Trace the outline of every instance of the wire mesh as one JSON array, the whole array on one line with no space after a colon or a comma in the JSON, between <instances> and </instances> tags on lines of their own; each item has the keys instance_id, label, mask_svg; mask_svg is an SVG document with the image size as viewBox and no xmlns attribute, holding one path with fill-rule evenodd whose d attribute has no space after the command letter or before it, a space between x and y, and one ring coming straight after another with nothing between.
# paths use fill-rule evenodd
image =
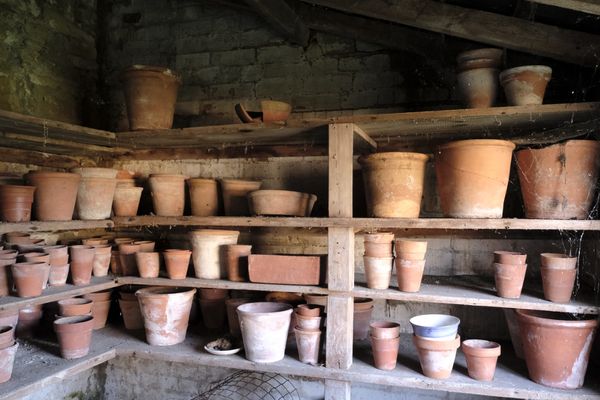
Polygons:
<instances>
[{"instance_id":1,"label":"wire mesh","mask_svg":"<svg viewBox=\"0 0 600 400\"><path fill-rule=\"evenodd\" d=\"M239 371L217 383L214 387L194 398L191 400L301 400L296 388L290 380L278 374L247 371Z\"/></svg>"}]
</instances>

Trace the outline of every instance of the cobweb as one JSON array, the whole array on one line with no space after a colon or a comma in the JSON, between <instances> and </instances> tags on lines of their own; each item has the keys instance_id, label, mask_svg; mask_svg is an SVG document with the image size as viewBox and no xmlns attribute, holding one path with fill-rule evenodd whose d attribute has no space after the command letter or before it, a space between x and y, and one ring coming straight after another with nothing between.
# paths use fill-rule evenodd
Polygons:
<instances>
[{"instance_id":1,"label":"cobweb","mask_svg":"<svg viewBox=\"0 0 600 400\"><path fill-rule=\"evenodd\" d=\"M301 400L297 390L290 380L278 374L247 371L238 371L218 383L213 387L207 391L192 399L193 400Z\"/></svg>"}]
</instances>

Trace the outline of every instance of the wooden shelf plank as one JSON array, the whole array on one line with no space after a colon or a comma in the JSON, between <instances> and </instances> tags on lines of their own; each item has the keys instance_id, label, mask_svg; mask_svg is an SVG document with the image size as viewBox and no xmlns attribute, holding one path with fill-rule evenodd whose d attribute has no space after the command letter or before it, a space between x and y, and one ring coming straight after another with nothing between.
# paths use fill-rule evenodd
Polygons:
<instances>
[{"instance_id":1,"label":"wooden shelf plank","mask_svg":"<svg viewBox=\"0 0 600 400\"><path fill-rule=\"evenodd\" d=\"M120 285L111 277L93 277L90 285L78 286L70 284L63 286L50 286L44 290L41 296L26 298L11 296L0 297L0 310L10 310L19 309L33 305L44 304L84 294L113 288Z\"/></svg>"},{"instance_id":2,"label":"wooden shelf plank","mask_svg":"<svg viewBox=\"0 0 600 400\"><path fill-rule=\"evenodd\" d=\"M112 220L73 220L71 221L36 221L17 223L12 223L0 222L0 235L9 232L47 232L71 230L100 229L111 228L115 225Z\"/></svg>"},{"instance_id":3,"label":"wooden shelf plank","mask_svg":"<svg viewBox=\"0 0 600 400\"><path fill-rule=\"evenodd\" d=\"M212 217L197 217L193 216L173 217L160 217L146 215L148 216L124 217L113 217L115 227L156 226L198 226L231 227L328 227L330 223L327 218L283 217L226 217L222 216Z\"/></svg>"}]
</instances>

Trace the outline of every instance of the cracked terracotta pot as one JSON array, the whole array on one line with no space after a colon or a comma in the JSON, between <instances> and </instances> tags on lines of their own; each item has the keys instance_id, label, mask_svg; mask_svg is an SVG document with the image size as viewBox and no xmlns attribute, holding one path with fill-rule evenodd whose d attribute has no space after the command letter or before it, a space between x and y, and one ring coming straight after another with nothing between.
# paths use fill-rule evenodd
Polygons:
<instances>
[{"instance_id":1,"label":"cracked terracotta pot","mask_svg":"<svg viewBox=\"0 0 600 400\"><path fill-rule=\"evenodd\" d=\"M122 243L118 245L119 251L119 263L121 270L121 274L125 276L138 276L138 272L136 258L135 254L140 251L140 245L132 243Z\"/></svg>"},{"instance_id":2,"label":"cracked terracotta pot","mask_svg":"<svg viewBox=\"0 0 600 400\"><path fill-rule=\"evenodd\" d=\"M71 298L69 299L65 299L58 301L59 313L60 317L68 317L82 315L87 315L91 313L92 308L93 304L93 300L82 298Z\"/></svg>"},{"instance_id":3,"label":"cracked terracotta pot","mask_svg":"<svg viewBox=\"0 0 600 400\"><path fill-rule=\"evenodd\" d=\"M92 316L88 315L80 315L78 316L64 317L54 320L54 329L57 335L58 340L62 357L66 359L74 359L83 357L88 354L91 341L94 322Z\"/></svg>"},{"instance_id":4,"label":"cracked terracotta pot","mask_svg":"<svg viewBox=\"0 0 600 400\"><path fill-rule=\"evenodd\" d=\"M235 244L225 245L225 258L227 266L227 276L230 281L236 281L241 282L249 280L248 271L248 257L251 253L252 246L250 245Z\"/></svg>"},{"instance_id":5,"label":"cracked terracotta pot","mask_svg":"<svg viewBox=\"0 0 600 400\"><path fill-rule=\"evenodd\" d=\"M218 213L218 185L216 179L191 178L186 181L188 186L191 206L191 215L203 217L212 216L216 216Z\"/></svg>"},{"instance_id":6,"label":"cracked terracotta pot","mask_svg":"<svg viewBox=\"0 0 600 400\"><path fill-rule=\"evenodd\" d=\"M383 370L393 370L396 366L400 342L400 337L399 335L393 338L377 338L370 335L371 348L372 350L375 368Z\"/></svg>"},{"instance_id":7,"label":"cracked terracotta pot","mask_svg":"<svg viewBox=\"0 0 600 400\"><path fill-rule=\"evenodd\" d=\"M457 76L458 89L465 105L469 108L488 108L493 106L496 100L498 85L498 70L494 68L474 68L459 72Z\"/></svg>"},{"instance_id":8,"label":"cracked terracotta pot","mask_svg":"<svg viewBox=\"0 0 600 400\"><path fill-rule=\"evenodd\" d=\"M114 195L112 207L115 216L120 217L129 217L136 216L138 211L140 201L143 190L143 187L125 187L117 185Z\"/></svg>"},{"instance_id":9,"label":"cracked terracotta pot","mask_svg":"<svg viewBox=\"0 0 600 400\"><path fill-rule=\"evenodd\" d=\"M31 211L35 188L34 186L1 185L0 186L0 220L7 222L27 222L31 220Z\"/></svg>"},{"instance_id":10,"label":"cracked terracotta pot","mask_svg":"<svg viewBox=\"0 0 600 400\"><path fill-rule=\"evenodd\" d=\"M426 163L429 158L426 154L402 152L384 152L358 158L362 168L367 207L369 216L376 217L419 218L423 189Z\"/></svg>"},{"instance_id":11,"label":"cracked terracotta pot","mask_svg":"<svg viewBox=\"0 0 600 400\"><path fill-rule=\"evenodd\" d=\"M393 257L375 257L363 256L364 264L364 269L367 286L367 288L384 290L389 288L393 263Z\"/></svg>"},{"instance_id":12,"label":"cracked terracotta pot","mask_svg":"<svg viewBox=\"0 0 600 400\"><path fill-rule=\"evenodd\" d=\"M74 285L86 285L90 284L93 268L93 264L95 253L95 248L91 246L81 245L74 245L69 247L70 257L71 261L70 266L71 279Z\"/></svg>"},{"instance_id":13,"label":"cracked terracotta pot","mask_svg":"<svg viewBox=\"0 0 600 400\"><path fill-rule=\"evenodd\" d=\"M319 359L321 331L318 329L310 330L312 329L303 329L299 327L294 327L294 334L296 341L299 359L303 363L314 365L318 364Z\"/></svg>"},{"instance_id":14,"label":"cracked terracotta pot","mask_svg":"<svg viewBox=\"0 0 600 400\"><path fill-rule=\"evenodd\" d=\"M185 181L187 177L183 175L169 174L151 174L148 180L150 186L154 212L158 216L183 216L185 203Z\"/></svg>"},{"instance_id":15,"label":"cracked terracotta pot","mask_svg":"<svg viewBox=\"0 0 600 400\"><path fill-rule=\"evenodd\" d=\"M376 233L364 233L364 244L365 256L374 257L393 257L392 246L394 239L394 232L378 232Z\"/></svg>"},{"instance_id":16,"label":"cracked terracotta pot","mask_svg":"<svg viewBox=\"0 0 600 400\"><path fill-rule=\"evenodd\" d=\"M596 316L587 316L588 319L574 319L572 315L564 313L555 313L543 311L525 310L517 310L516 314L520 327L520 333L528 371L531 379L536 382L543 385L563 389L576 389L582 387L587 369L590 353L598 323Z\"/></svg>"},{"instance_id":17,"label":"cracked terracotta pot","mask_svg":"<svg viewBox=\"0 0 600 400\"><path fill-rule=\"evenodd\" d=\"M479 381L492 381L494 377L497 361L497 360L501 353L501 346L497 343L487 340L472 339L463 341L461 349L465 355L469 377Z\"/></svg>"},{"instance_id":18,"label":"cracked terracotta pot","mask_svg":"<svg viewBox=\"0 0 600 400\"><path fill-rule=\"evenodd\" d=\"M93 276L98 277L107 276L110 265L112 253L112 245L108 244L101 244L97 245L91 245L94 249L93 268L92 267Z\"/></svg>"},{"instance_id":19,"label":"cracked terracotta pot","mask_svg":"<svg viewBox=\"0 0 600 400\"><path fill-rule=\"evenodd\" d=\"M192 256L195 274L196 278L209 279L224 279L227 275L227 270L225 264L225 245L236 244L240 231L204 229L192 231L189 234L190 240L192 247Z\"/></svg>"},{"instance_id":20,"label":"cracked terracotta pot","mask_svg":"<svg viewBox=\"0 0 600 400\"><path fill-rule=\"evenodd\" d=\"M77 196L76 207L78 218L82 220L100 220L110 218L114 194L116 186L116 179L112 178L103 178L83 177L80 182Z\"/></svg>"},{"instance_id":21,"label":"cracked terracotta pot","mask_svg":"<svg viewBox=\"0 0 600 400\"><path fill-rule=\"evenodd\" d=\"M140 251L140 252L135 253L136 262L138 271L140 277L145 278L155 278L159 276L160 266L160 253L156 252L144 252Z\"/></svg>"},{"instance_id":22,"label":"cracked terracotta pot","mask_svg":"<svg viewBox=\"0 0 600 400\"><path fill-rule=\"evenodd\" d=\"M456 352L461 343L459 334L455 339L445 340L437 340L413 335L413 342L417 350L420 364L424 375L430 378L437 379L446 379L451 375L456 355Z\"/></svg>"},{"instance_id":23,"label":"cracked terracotta pot","mask_svg":"<svg viewBox=\"0 0 600 400\"><path fill-rule=\"evenodd\" d=\"M152 287L139 290L135 293L139 301L141 311L143 316L147 342L151 345L164 346L172 345L183 342L186 336L190 313L196 289L161 287Z\"/></svg>"},{"instance_id":24,"label":"cracked terracotta pot","mask_svg":"<svg viewBox=\"0 0 600 400\"><path fill-rule=\"evenodd\" d=\"M571 140L556 144L539 149L529 148L516 152L516 162L526 218L552 219L586 219L590 218L589 214L594 201L599 177L600 161L600 142L593 140Z\"/></svg>"},{"instance_id":25,"label":"cracked terracotta pot","mask_svg":"<svg viewBox=\"0 0 600 400\"><path fill-rule=\"evenodd\" d=\"M39 296L42 294L44 279L47 280L49 273L49 265L44 262L22 262L20 263L16 263L11 266L11 272L17 291L17 295L20 297L34 297Z\"/></svg>"},{"instance_id":26,"label":"cracked terracotta pot","mask_svg":"<svg viewBox=\"0 0 600 400\"><path fill-rule=\"evenodd\" d=\"M527 264L509 264L493 263L496 290L499 297L515 299L520 298L526 273L527 268Z\"/></svg>"},{"instance_id":27,"label":"cracked terracotta pot","mask_svg":"<svg viewBox=\"0 0 600 400\"><path fill-rule=\"evenodd\" d=\"M226 216L249 216L250 214L247 196L250 192L259 190L262 184L262 181L255 181L235 179L221 179L220 182L223 198L224 212Z\"/></svg>"},{"instance_id":28,"label":"cracked terracotta pot","mask_svg":"<svg viewBox=\"0 0 600 400\"><path fill-rule=\"evenodd\" d=\"M516 106L535 105L539 105L543 103L546 87L551 78L552 70L550 67L541 65L530 65L517 67L505 70L501 72L499 78L505 92L508 104Z\"/></svg>"},{"instance_id":29,"label":"cracked terracotta pot","mask_svg":"<svg viewBox=\"0 0 600 400\"><path fill-rule=\"evenodd\" d=\"M168 249L163 252L163 256L168 277L171 279L186 279L190 261L192 252L190 250L174 249Z\"/></svg>"},{"instance_id":30,"label":"cracked terracotta pot","mask_svg":"<svg viewBox=\"0 0 600 400\"><path fill-rule=\"evenodd\" d=\"M16 342L11 346L0 350L0 383L6 382L10 380L12 375L13 367L16 354L19 344Z\"/></svg>"},{"instance_id":31,"label":"cracked terracotta pot","mask_svg":"<svg viewBox=\"0 0 600 400\"><path fill-rule=\"evenodd\" d=\"M27 174L27 180L31 185L36 187L34 195L34 207L36 219L40 221L67 221L71 220L74 212L78 189L81 178L79 174L60 172L51 172L35 171Z\"/></svg>"},{"instance_id":32,"label":"cracked terracotta pot","mask_svg":"<svg viewBox=\"0 0 600 400\"><path fill-rule=\"evenodd\" d=\"M397 257L395 261L398 287L398 290L405 292L419 292L424 273L425 260L405 260Z\"/></svg>"},{"instance_id":33,"label":"cracked terracotta pot","mask_svg":"<svg viewBox=\"0 0 600 400\"><path fill-rule=\"evenodd\" d=\"M48 284L51 286L63 286L67 283L68 276L70 269L70 264L60 265L51 265L48 280Z\"/></svg>"}]
</instances>

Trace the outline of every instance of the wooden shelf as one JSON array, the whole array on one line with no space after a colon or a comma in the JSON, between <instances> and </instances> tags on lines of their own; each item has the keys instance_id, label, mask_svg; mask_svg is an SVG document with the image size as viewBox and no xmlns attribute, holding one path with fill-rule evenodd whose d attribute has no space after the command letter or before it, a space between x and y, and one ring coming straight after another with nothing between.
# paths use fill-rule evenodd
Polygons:
<instances>
[{"instance_id":1,"label":"wooden shelf","mask_svg":"<svg viewBox=\"0 0 600 400\"><path fill-rule=\"evenodd\" d=\"M19 309L33 305L43 304L89 293L113 288L120 285L111 277L93 277L90 285L78 286L70 284L63 286L50 286L44 290L41 296L26 298L11 296L0 297L0 311L4 310Z\"/></svg>"},{"instance_id":2,"label":"wooden shelf","mask_svg":"<svg viewBox=\"0 0 600 400\"><path fill-rule=\"evenodd\" d=\"M114 225L113 221L109 220L73 220L71 221L36 221L17 223L12 223L0 222L0 235L9 232L28 232L32 233L37 232L47 232L71 230L104 229L113 227Z\"/></svg>"}]
</instances>

